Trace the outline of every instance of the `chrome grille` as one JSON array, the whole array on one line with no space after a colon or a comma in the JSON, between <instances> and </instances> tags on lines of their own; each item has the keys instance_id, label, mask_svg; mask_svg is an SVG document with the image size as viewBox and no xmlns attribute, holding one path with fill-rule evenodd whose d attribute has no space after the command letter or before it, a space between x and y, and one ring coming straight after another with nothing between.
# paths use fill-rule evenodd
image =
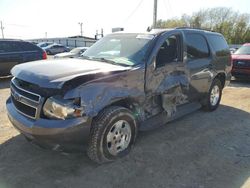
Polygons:
<instances>
[{"instance_id":1,"label":"chrome grille","mask_svg":"<svg viewBox=\"0 0 250 188\"><path fill-rule=\"evenodd\" d=\"M250 60L234 60L233 64L234 62L234 67L241 68L250 68Z\"/></svg>"},{"instance_id":2,"label":"chrome grille","mask_svg":"<svg viewBox=\"0 0 250 188\"><path fill-rule=\"evenodd\" d=\"M22 114L30 118L35 119L38 117L39 111L39 107L42 99L40 95L24 89L18 85L18 82L17 82L14 77L11 81L10 87L11 91L11 98L14 105L17 111Z\"/></svg>"}]
</instances>

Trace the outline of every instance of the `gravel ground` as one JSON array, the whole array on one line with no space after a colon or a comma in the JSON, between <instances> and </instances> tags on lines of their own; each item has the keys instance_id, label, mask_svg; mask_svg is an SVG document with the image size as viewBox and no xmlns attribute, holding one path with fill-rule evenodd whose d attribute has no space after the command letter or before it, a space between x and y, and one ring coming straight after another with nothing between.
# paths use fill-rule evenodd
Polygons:
<instances>
[{"instance_id":1,"label":"gravel ground","mask_svg":"<svg viewBox=\"0 0 250 188\"><path fill-rule=\"evenodd\" d=\"M245 82L233 81L230 86L224 89L221 106L215 112L209 113L200 110L153 131L140 133L135 146L129 155L122 159L115 162L99 166L93 163L83 154L78 153L70 154L56 152L42 149L27 142L11 125L6 116L5 102L9 94L9 78L0 79L0 188L5 187L61 187L103 187L143 187L210 188L229 188L250 187L250 82Z\"/></svg>"}]
</instances>

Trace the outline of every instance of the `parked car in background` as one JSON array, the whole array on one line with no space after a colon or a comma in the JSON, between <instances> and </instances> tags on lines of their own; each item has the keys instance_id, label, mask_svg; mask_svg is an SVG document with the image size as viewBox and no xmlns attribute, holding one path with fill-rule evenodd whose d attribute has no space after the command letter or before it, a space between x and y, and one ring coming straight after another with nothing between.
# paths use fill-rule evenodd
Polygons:
<instances>
[{"instance_id":1,"label":"parked car in background","mask_svg":"<svg viewBox=\"0 0 250 188\"><path fill-rule=\"evenodd\" d=\"M48 55L52 55L64 52L69 52L69 48L63 45L59 44L52 44L48 46L43 48L46 52Z\"/></svg>"},{"instance_id":2,"label":"parked car in background","mask_svg":"<svg viewBox=\"0 0 250 188\"><path fill-rule=\"evenodd\" d=\"M44 48L52 44L55 44L52 42L41 42L37 44L38 47L43 48Z\"/></svg>"},{"instance_id":3,"label":"parked car in background","mask_svg":"<svg viewBox=\"0 0 250 188\"><path fill-rule=\"evenodd\" d=\"M28 139L58 150L75 145L86 146L89 158L98 163L109 162L128 154L136 139L138 130L151 130L198 109L202 107L208 111L214 111L219 106L223 88L229 84L231 77L231 55L226 41L222 35L218 33L194 29L173 29L169 30L153 31L149 33L115 33L105 36L88 49L81 58L53 60L43 62L35 62L24 65L15 66L12 70L13 78L11 82L11 95L6 103L9 118L13 125Z\"/></svg>"},{"instance_id":4,"label":"parked car in background","mask_svg":"<svg viewBox=\"0 0 250 188\"><path fill-rule=\"evenodd\" d=\"M5 76L10 74L10 72L11 68L18 64L24 63L26 62L44 59L47 59L47 55L45 51L39 47L29 42L24 41L20 40L2 39L0 39L0 76Z\"/></svg>"},{"instance_id":5,"label":"parked car in background","mask_svg":"<svg viewBox=\"0 0 250 188\"><path fill-rule=\"evenodd\" d=\"M233 54L234 54L234 52L238 49L234 48L230 48L230 53Z\"/></svg>"},{"instance_id":6,"label":"parked car in background","mask_svg":"<svg viewBox=\"0 0 250 188\"><path fill-rule=\"evenodd\" d=\"M54 58L71 58L78 57L90 47L78 47L76 48L75 48L68 52L60 53L55 55Z\"/></svg>"},{"instance_id":7,"label":"parked car in background","mask_svg":"<svg viewBox=\"0 0 250 188\"><path fill-rule=\"evenodd\" d=\"M232 70L232 74L235 78L239 78L248 77L250 78L250 43L247 43L242 46L233 54L232 55L233 65Z\"/></svg>"}]
</instances>

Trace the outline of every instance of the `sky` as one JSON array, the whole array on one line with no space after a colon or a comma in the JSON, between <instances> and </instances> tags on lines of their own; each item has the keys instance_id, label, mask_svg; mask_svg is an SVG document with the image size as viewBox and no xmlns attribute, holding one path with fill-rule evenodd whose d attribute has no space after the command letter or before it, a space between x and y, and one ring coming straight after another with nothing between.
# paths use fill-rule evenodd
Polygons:
<instances>
[{"instance_id":1,"label":"sky","mask_svg":"<svg viewBox=\"0 0 250 188\"><path fill-rule=\"evenodd\" d=\"M79 22L83 22L83 36L94 37L96 30L104 29L104 34L111 33L111 29L115 27L123 27L127 31L146 31L147 27L152 25L153 19L153 0L0 0L0 20L3 24L5 38L18 38L25 39L44 38L47 31L47 37L64 37L80 35L80 27ZM179 17L183 14L191 14L201 9L217 7L229 7L241 13L250 13L250 0L211 0L207 1L197 0L158 0L158 11L157 18L164 20L175 17Z\"/></svg>"}]
</instances>

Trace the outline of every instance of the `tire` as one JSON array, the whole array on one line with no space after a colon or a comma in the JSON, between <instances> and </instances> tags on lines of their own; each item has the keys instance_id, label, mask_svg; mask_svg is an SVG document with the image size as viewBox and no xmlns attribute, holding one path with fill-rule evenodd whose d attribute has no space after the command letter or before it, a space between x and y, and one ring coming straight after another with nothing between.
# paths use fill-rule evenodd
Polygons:
<instances>
[{"instance_id":1,"label":"tire","mask_svg":"<svg viewBox=\"0 0 250 188\"><path fill-rule=\"evenodd\" d=\"M91 129L90 134L90 138L87 153L90 159L97 163L101 164L106 162L110 162L122 157L128 154L131 148L135 141L137 133L137 125L136 120L129 109L122 107L112 106L105 109L93 120Z\"/></svg>"},{"instance_id":2,"label":"tire","mask_svg":"<svg viewBox=\"0 0 250 188\"><path fill-rule=\"evenodd\" d=\"M221 98L222 94L222 85L220 80L216 78L213 81L208 93L206 97L205 104L203 106L206 111L213 111L217 109L220 103Z\"/></svg>"}]
</instances>

